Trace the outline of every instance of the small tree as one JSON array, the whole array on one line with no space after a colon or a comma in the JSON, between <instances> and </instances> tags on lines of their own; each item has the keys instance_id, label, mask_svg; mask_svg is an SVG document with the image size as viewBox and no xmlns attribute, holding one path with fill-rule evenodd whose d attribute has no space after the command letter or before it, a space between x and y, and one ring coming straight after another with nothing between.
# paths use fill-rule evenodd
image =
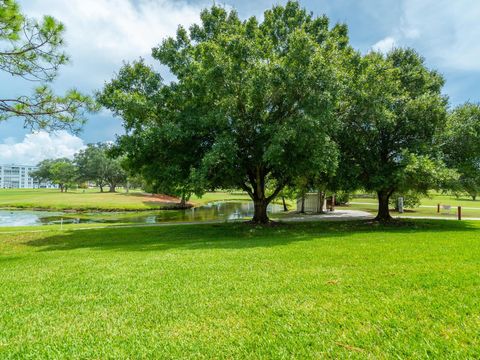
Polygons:
<instances>
[{"instance_id":1,"label":"small tree","mask_svg":"<svg viewBox=\"0 0 480 360\"><path fill-rule=\"evenodd\" d=\"M53 18L45 15L41 21L26 18L21 12L17 2L13 0L0 0L0 70L7 74L35 82L41 83L30 96L13 96L5 98L0 98L0 121L15 117L23 118L25 126L34 129L48 129L53 130L64 129L77 130L85 120L84 115L86 111L94 111L98 108L91 99L75 90L71 90L63 96L57 96L46 84L55 79L61 66L68 62L68 57L63 51L64 43L63 38L64 26Z\"/></svg>"},{"instance_id":2,"label":"small tree","mask_svg":"<svg viewBox=\"0 0 480 360\"><path fill-rule=\"evenodd\" d=\"M140 63L125 66L114 80L106 86L98 98L101 104L123 117L128 132L117 144L129 160L131 168L138 169L146 179L157 184L159 189L181 193L183 199L194 191L199 195L208 188L242 188L253 200L255 209L253 223L268 223L267 206L288 184L331 155L323 152L322 144L328 142L335 123L334 111L339 83L333 66L348 45L347 28L341 24L330 28L327 17L315 18L292 0L284 6L276 6L265 12L261 23L254 16L242 22L236 13L216 6L201 12L201 23L187 30L180 27L175 38L169 38L153 51L153 57L169 68L176 78L176 82L163 87L160 77L153 70Z\"/></svg>"},{"instance_id":3,"label":"small tree","mask_svg":"<svg viewBox=\"0 0 480 360\"><path fill-rule=\"evenodd\" d=\"M116 192L116 187L122 184L126 184L127 179L127 175L125 171L122 167L121 161L119 159L115 159L109 158L105 165L105 179L109 187L109 192Z\"/></svg>"},{"instance_id":4,"label":"small tree","mask_svg":"<svg viewBox=\"0 0 480 360\"><path fill-rule=\"evenodd\" d=\"M101 192L103 192L106 181L104 171L106 159L105 153L100 145L89 144L86 148L75 154L74 161L78 169L79 180L87 182L92 181L99 187Z\"/></svg>"},{"instance_id":5,"label":"small tree","mask_svg":"<svg viewBox=\"0 0 480 360\"><path fill-rule=\"evenodd\" d=\"M62 158L60 159L54 159L56 160L48 159L43 161L38 164L38 170L32 173L33 177L41 181L46 181L50 182L59 186L61 192L67 192L67 190L75 185L77 181L77 169L73 163L68 159Z\"/></svg>"},{"instance_id":6,"label":"small tree","mask_svg":"<svg viewBox=\"0 0 480 360\"><path fill-rule=\"evenodd\" d=\"M457 169L460 175L458 184L460 189L468 194L475 200L480 192L480 104L467 103L457 107L449 114L447 126L443 139L443 151L445 155L445 161L451 167Z\"/></svg>"},{"instance_id":7,"label":"small tree","mask_svg":"<svg viewBox=\"0 0 480 360\"><path fill-rule=\"evenodd\" d=\"M377 193L379 206L376 220L383 221L391 219L389 211L389 200L392 194L397 191L404 192L408 190L427 191L429 187L435 187L450 175L436 155L439 136L443 130L446 119L447 98L440 93L444 82L442 76L435 71L427 69L422 58L415 51L408 49L394 49L386 55L373 52L362 58L358 57L353 72L352 81L345 91L346 96L339 109L343 128L337 140L341 145L343 171L348 171L350 177L355 178L358 186Z\"/></svg>"},{"instance_id":8,"label":"small tree","mask_svg":"<svg viewBox=\"0 0 480 360\"><path fill-rule=\"evenodd\" d=\"M109 153L110 145L100 143L98 144L89 144L86 149L79 151L75 156L74 161L78 168L79 178L83 181L93 181L99 188L102 193L104 190L104 186L109 185L109 192L115 192L118 185L126 183L126 171L122 168L121 161L118 159L112 158Z\"/></svg>"},{"instance_id":9,"label":"small tree","mask_svg":"<svg viewBox=\"0 0 480 360\"><path fill-rule=\"evenodd\" d=\"M63 161L59 161L52 164L51 171L51 181L59 185L61 192L67 192L69 188L75 186L77 178L77 170L73 163L64 159Z\"/></svg>"}]
</instances>

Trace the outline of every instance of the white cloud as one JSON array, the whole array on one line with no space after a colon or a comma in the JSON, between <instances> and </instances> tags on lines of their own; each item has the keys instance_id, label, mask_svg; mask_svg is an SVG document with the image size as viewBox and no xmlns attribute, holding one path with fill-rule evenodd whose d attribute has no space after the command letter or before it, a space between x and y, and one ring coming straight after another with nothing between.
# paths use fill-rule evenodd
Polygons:
<instances>
[{"instance_id":1,"label":"white cloud","mask_svg":"<svg viewBox=\"0 0 480 360\"><path fill-rule=\"evenodd\" d=\"M372 46L372 50L380 52L385 53L387 52L396 46L396 42L394 38L392 37L387 37L379 41Z\"/></svg>"},{"instance_id":2,"label":"white cloud","mask_svg":"<svg viewBox=\"0 0 480 360\"><path fill-rule=\"evenodd\" d=\"M152 48L161 43L166 37L175 35L179 24L189 27L193 22L198 22L201 9L212 5L211 0L200 0L193 3L187 0L18 0L23 12L29 17L39 18L47 14L53 16L64 24L66 28L65 36L66 46L65 50L71 59L71 63L61 68L59 77L52 85L56 93L61 94L71 88L76 88L88 94L101 89L106 81L109 81L120 68L123 61L131 61L143 56L150 64L156 64L150 56ZM123 132L118 120L113 120L109 114L102 113L91 117L81 136L88 142L95 142L115 139L115 134ZM32 83L4 76L0 71L0 95L8 97L31 93ZM0 122L0 143L4 142L7 136L23 137L26 132L20 125L16 127L12 121ZM165 70L162 74L168 82L171 77Z\"/></svg>"},{"instance_id":3,"label":"white cloud","mask_svg":"<svg viewBox=\"0 0 480 360\"><path fill-rule=\"evenodd\" d=\"M480 48L477 44L480 37L480 27L477 22L480 17L480 2L474 1L428 0L403 0L401 17L399 26L391 30L391 35L373 45L372 49L384 52L394 46L406 46L414 48L427 59L427 62L436 68L443 69L466 71L480 71Z\"/></svg>"},{"instance_id":4,"label":"white cloud","mask_svg":"<svg viewBox=\"0 0 480 360\"><path fill-rule=\"evenodd\" d=\"M83 140L64 131L61 131L54 134L50 134L46 132L43 131L31 134L27 134L21 142L16 142L11 138L5 139L3 143L0 143L0 164L11 164L34 165L43 160L49 158L53 159L62 157L73 158L74 154L85 147Z\"/></svg>"},{"instance_id":5,"label":"white cloud","mask_svg":"<svg viewBox=\"0 0 480 360\"><path fill-rule=\"evenodd\" d=\"M29 16L40 17L45 14L51 15L65 24L67 49L72 61L71 69L64 69L62 78L66 83L66 76L77 84L82 83L89 87L97 87L102 86L104 81L110 79L114 72L118 70L124 60L128 61L142 57L148 58L153 47L161 43L164 38L175 35L179 23L188 28L193 22L198 22L201 9L211 3L203 3L196 5L180 0L78 0L52 0L32 1L22 0L21 3L24 10Z\"/></svg>"},{"instance_id":6,"label":"white cloud","mask_svg":"<svg viewBox=\"0 0 480 360\"><path fill-rule=\"evenodd\" d=\"M425 56L430 57L441 66L461 70L480 71L480 48L477 44L480 37L480 28L478 20L480 16L480 2L476 1L427 0L422 1L412 0L406 0L403 14L405 25L409 28L418 29L421 35L418 39L422 43L418 45L424 49ZM413 45L417 45L414 41Z\"/></svg>"}]
</instances>

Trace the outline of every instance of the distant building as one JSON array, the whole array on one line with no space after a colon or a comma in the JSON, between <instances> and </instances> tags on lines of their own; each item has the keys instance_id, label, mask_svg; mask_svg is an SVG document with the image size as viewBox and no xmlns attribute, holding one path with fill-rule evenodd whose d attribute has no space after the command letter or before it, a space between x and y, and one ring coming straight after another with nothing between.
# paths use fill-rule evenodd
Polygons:
<instances>
[{"instance_id":1,"label":"distant building","mask_svg":"<svg viewBox=\"0 0 480 360\"><path fill-rule=\"evenodd\" d=\"M38 169L36 166L20 165L15 165L0 165L0 188L55 188L58 187L48 182L40 182L35 180L31 175L31 173Z\"/></svg>"}]
</instances>

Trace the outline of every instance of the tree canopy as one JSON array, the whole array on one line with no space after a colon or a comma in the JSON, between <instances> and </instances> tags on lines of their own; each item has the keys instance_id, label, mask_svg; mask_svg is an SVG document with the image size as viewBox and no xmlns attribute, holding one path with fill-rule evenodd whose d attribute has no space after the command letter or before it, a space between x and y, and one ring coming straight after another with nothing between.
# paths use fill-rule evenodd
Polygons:
<instances>
[{"instance_id":1,"label":"tree canopy","mask_svg":"<svg viewBox=\"0 0 480 360\"><path fill-rule=\"evenodd\" d=\"M44 160L38 164L38 169L34 172L32 174L33 177L41 181L47 181L54 184L58 185L61 192L67 192L69 188L75 186L77 179L77 170L74 164L69 159L65 158L60 158L55 160L49 159Z\"/></svg>"},{"instance_id":2,"label":"tree canopy","mask_svg":"<svg viewBox=\"0 0 480 360\"><path fill-rule=\"evenodd\" d=\"M426 191L453 176L444 166L438 153L439 138L445 126L447 110L447 99L441 92L445 80L440 74L426 67L423 59L412 49L394 49L385 55L373 52L363 57L358 56L356 63L352 68L351 80L339 109L339 114L342 124L342 129L337 139L341 147L342 160L340 165L351 182L356 182L355 186L377 192L379 203L378 221L390 219L388 204L389 198L394 192L411 190Z\"/></svg>"},{"instance_id":3,"label":"tree canopy","mask_svg":"<svg viewBox=\"0 0 480 360\"><path fill-rule=\"evenodd\" d=\"M443 138L443 151L445 155L445 160L448 166L457 170L460 174L459 183L460 190L468 193L474 201L480 192L480 104L466 103L455 108L448 116L447 128Z\"/></svg>"},{"instance_id":4,"label":"tree canopy","mask_svg":"<svg viewBox=\"0 0 480 360\"><path fill-rule=\"evenodd\" d=\"M68 57L63 50L64 44L63 36L65 30L64 25L49 16L44 16L41 21L27 18L22 14L18 4L15 0L0 0L0 71L29 81L41 83L34 90L32 95L13 96L6 98L0 98L0 121L15 117L22 118L25 126L34 129L41 129L56 130L61 129L78 130L80 125L85 121L85 112L97 110L97 106L89 97L73 89L61 96L56 95L47 84L56 78L60 67L68 62Z\"/></svg>"},{"instance_id":5,"label":"tree canopy","mask_svg":"<svg viewBox=\"0 0 480 360\"><path fill-rule=\"evenodd\" d=\"M127 175L124 169L122 168L121 159L113 158L108 153L110 146L106 144L101 143L97 144L90 144L84 149L79 151L75 156L74 162L78 169L79 180L84 181L93 181L99 188L102 193L104 186L109 185L109 192L115 192L117 185L126 183Z\"/></svg>"},{"instance_id":6,"label":"tree canopy","mask_svg":"<svg viewBox=\"0 0 480 360\"><path fill-rule=\"evenodd\" d=\"M118 145L121 152L127 155L131 166L140 170L144 176L157 184L160 190L173 190L184 196L215 188L241 188L249 194L255 205L254 222L267 223L267 206L285 186L313 167L324 166L334 152L324 150L335 146L330 136L337 125L334 113L339 85L339 80L334 66L348 46L347 28L343 25L329 26L328 18L313 16L292 0L284 6L276 6L265 12L262 23L254 17L241 21L236 12L215 6L201 12L201 23L193 25L189 30L180 27L175 38L169 38L153 50L153 57L170 69L177 81L164 85L159 75L141 61L125 65L116 78L106 86L98 97L99 102L123 118L128 133L119 139Z\"/></svg>"}]
</instances>

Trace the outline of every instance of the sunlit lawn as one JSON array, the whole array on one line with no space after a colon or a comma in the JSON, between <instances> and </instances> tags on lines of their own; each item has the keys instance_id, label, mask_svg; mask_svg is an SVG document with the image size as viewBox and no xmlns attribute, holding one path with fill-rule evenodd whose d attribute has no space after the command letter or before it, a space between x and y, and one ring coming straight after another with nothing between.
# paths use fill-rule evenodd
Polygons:
<instances>
[{"instance_id":1,"label":"sunlit lawn","mask_svg":"<svg viewBox=\"0 0 480 360\"><path fill-rule=\"evenodd\" d=\"M411 216L438 217L448 219L456 218L457 210L458 205L462 207L462 218L480 218L480 200L472 201L472 199L466 196L462 196L458 198L452 195L447 195L436 193L431 193L430 197L425 197L421 199L420 207L409 208L402 214L397 213L392 210L392 216ZM373 214L377 212L377 199L373 198L357 197L353 196L350 200L351 203L346 207L339 207L341 208L367 211ZM439 214L437 211L437 204L446 205L451 205L451 210L446 210L441 207Z\"/></svg>"},{"instance_id":2,"label":"sunlit lawn","mask_svg":"<svg viewBox=\"0 0 480 360\"><path fill-rule=\"evenodd\" d=\"M162 208L165 204L153 202L140 191L133 191L126 193L120 188L118 192L114 193L105 192L101 194L98 189L77 190L73 190L63 193L56 189L0 189L0 207L25 208L35 208L55 210L148 210ZM216 192L205 194L202 198L192 197L191 201L198 205L212 201L225 200L241 200L248 199L248 196L240 193Z\"/></svg>"},{"instance_id":3,"label":"sunlit lawn","mask_svg":"<svg viewBox=\"0 0 480 360\"><path fill-rule=\"evenodd\" d=\"M0 358L354 358L476 358L480 351L480 225L475 222L415 221L406 226L385 227L358 223L312 223L284 225L272 228L255 228L241 224L200 225L28 233L0 233Z\"/></svg>"}]
</instances>

